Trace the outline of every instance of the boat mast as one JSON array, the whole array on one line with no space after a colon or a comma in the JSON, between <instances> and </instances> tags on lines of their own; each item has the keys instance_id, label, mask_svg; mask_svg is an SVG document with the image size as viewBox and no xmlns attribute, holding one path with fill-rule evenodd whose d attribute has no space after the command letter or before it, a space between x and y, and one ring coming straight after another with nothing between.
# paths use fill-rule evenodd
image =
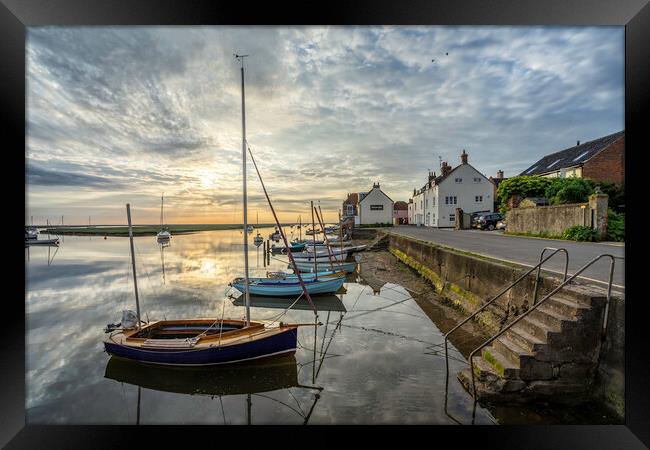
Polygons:
<instances>
[{"instance_id":1,"label":"boat mast","mask_svg":"<svg viewBox=\"0 0 650 450\"><path fill-rule=\"evenodd\" d=\"M161 231L163 228L163 214L164 196L164 192L162 196L161 194L161 212L160 221Z\"/></svg>"},{"instance_id":2,"label":"boat mast","mask_svg":"<svg viewBox=\"0 0 650 450\"><path fill-rule=\"evenodd\" d=\"M245 97L244 74L244 58L249 55L235 55L235 57L241 61L241 75L242 97L242 142L243 186L243 230L244 252L245 286L246 321L246 326L250 326L250 302L249 279L248 253L247 212L247 195L246 172L246 133L245 110Z\"/></svg>"},{"instance_id":3,"label":"boat mast","mask_svg":"<svg viewBox=\"0 0 650 450\"><path fill-rule=\"evenodd\" d=\"M315 279L317 279L317 264L316 259L317 261L316 244L315 239L316 235L314 217L314 210L313 201L311 201L311 214L312 216L313 246L314 269Z\"/></svg>"},{"instance_id":4,"label":"boat mast","mask_svg":"<svg viewBox=\"0 0 650 450\"><path fill-rule=\"evenodd\" d=\"M299 214L299 242L303 241L302 240L301 231L302 226L301 217Z\"/></svg>"},{"instance_id":5,"label":"boat mast","mask_svg":"<svg viewBox=\"0 0 650 450\"><path fill-rule=\"evenodd\" d=\"M131 258L132 262L134 285L135 291L136 307L136 311L138 319L137 327L140 328L140 312L138 291L137 284L136 267L135 263L134 248L132 226L131 221L130 204L126 204L127 213L128 225L130 244Z\"/></svg>"}]
</instances>

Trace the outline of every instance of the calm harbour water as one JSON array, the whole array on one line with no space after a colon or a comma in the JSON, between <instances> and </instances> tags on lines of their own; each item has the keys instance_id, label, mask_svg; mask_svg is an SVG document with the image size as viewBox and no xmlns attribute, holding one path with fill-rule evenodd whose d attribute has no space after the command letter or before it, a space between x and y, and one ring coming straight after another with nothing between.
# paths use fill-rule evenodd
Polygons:
<instances>
[{"instance_id":1,"label":"calm harbour water","mask_svg":"<svg viewBox=\"0 0 650 450\"><path fill-rule=\"evenodd\" d=\"M111 359L103 350L104 326L120 320L122 309L135 309L135 304L128 238L65 236L59 248L33 247L26 249L26 307L27 329L26 343L27 423L32 424L298 424L380 424L397 423L420 424L493 424L495 420L488 411L474 402L456 379L455 373L466 365L460 353L451 347L449 386L445 390L445 363L442 334L401 285L369 286L354 273L344 285L346 293L315 298L321 327L300 327L296 356L242 367L194 369L164 369ZM245 312L240 293L227 286L232 279L243 274L242 235L238 230L226 230L174 236L169 247L161 249L153 236L134 238L142 315L150 320L199 317L244 318ZM262 251L252 244L253 232L249 238L251 276L263 276L267 270L285 270L287 265L284 255L272 260L269 267L263 267ZM272 299L253 298L252 320L276 318L288 305L285 300L274 307ZM280 319L287 322L314 322L314 313L302 302ZM266 238L273 228L265 228L260 233Z\"/></svg>"}]
</instances>

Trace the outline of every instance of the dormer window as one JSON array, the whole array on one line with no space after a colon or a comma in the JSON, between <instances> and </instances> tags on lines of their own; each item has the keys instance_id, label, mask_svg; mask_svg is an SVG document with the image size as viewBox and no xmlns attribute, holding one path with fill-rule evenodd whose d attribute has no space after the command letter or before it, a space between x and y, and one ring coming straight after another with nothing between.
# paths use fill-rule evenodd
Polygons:
<instances>
[{"instance_id":1,"label":"dormer window","mask_svg":"<svg viewBox=\"0 0 650 450\"><path fill-rule=\"evenodd\" d=\"M549 165L548 165L547 169L549 169L561 161L563 159L559 159L557 160Z\"/></svg>"}]
</instances>

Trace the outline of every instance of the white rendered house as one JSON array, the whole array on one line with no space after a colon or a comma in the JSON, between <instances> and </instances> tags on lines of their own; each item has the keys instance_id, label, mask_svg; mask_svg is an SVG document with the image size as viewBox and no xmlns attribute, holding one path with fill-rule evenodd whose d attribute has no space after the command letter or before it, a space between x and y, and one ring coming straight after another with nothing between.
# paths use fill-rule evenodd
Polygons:
<instances>
[{"instance_id":1,"label":"white rendered house","mask_svg":"<svg viewBox=\"0 0 650 450\"><path fill-rule=\"evenodd\" d=\"M385 224L393 224L393 213L394 203L380 188L379 183L373 183L373 189L360 199L358 205L359 223L362 225Z\"/></svg>"},{"instance_id":2,"label":"white rendered house","mask_svg":"<svg viewBox=\"0 0 650 450\"><path fill-rule=\"evenodd\" d=\"M492 212L494 200L494 187L491 181L467 162L468 156L464 149L461 158L461 164L452 169L447 163L443 162L441 168L442 174L436 177L435 173L429 173L429 181L419 190L414 190L413 200L413 219L411 223L422 226L443 227L455 227L456 208L461 208L465 213L480 212Z\"/></svg>"}]
</instances>

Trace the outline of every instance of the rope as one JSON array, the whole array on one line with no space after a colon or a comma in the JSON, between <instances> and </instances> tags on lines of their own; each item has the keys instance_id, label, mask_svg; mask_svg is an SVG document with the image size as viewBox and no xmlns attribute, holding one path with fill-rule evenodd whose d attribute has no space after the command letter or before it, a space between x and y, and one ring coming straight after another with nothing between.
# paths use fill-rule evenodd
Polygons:
<instances>
[{"instance_id":1,"label":"rope","mask_svg":"<svg viewBox=\"0 0 650 450\"><path fill-rule=\"evenodd\" d=\"M303 296L304 292L302 292L293 303L275 318L276 319L271 320L271 323L275 323L276 322L290 310L300 299Z\"/></svg>"}]
</instances>

